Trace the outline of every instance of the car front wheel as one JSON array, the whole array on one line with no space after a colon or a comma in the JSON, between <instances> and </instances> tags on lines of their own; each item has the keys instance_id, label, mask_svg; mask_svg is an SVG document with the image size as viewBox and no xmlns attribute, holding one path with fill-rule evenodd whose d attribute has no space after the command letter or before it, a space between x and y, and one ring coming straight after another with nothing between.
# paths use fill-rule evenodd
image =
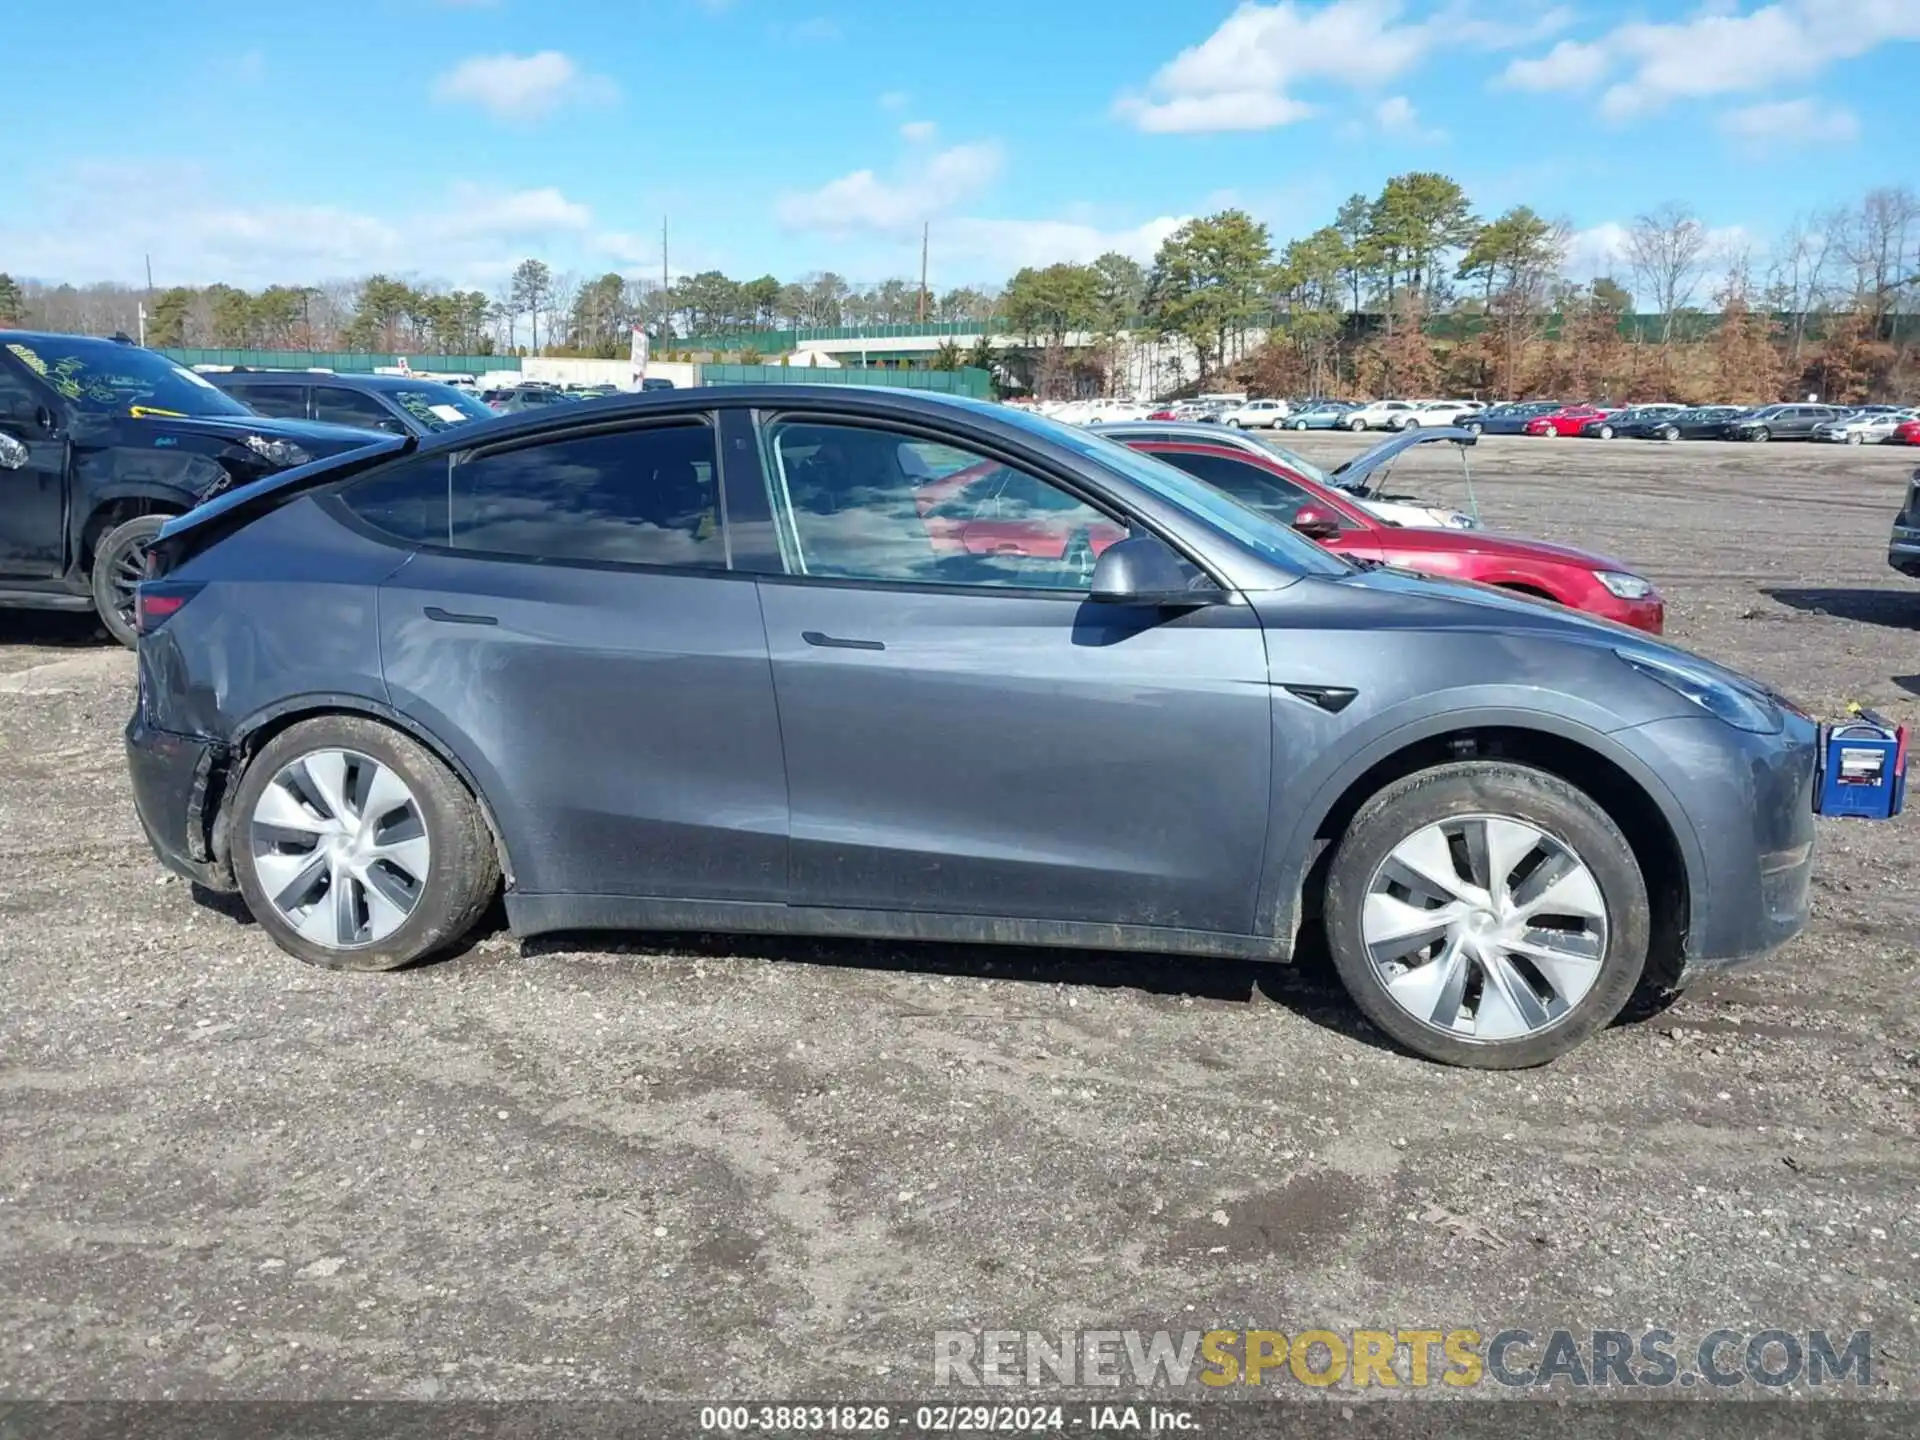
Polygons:
<instances>
[{"instance_id":1,"label":"car front wheel","mask_svg":"<svg viewBox=\"0 0 1920 1440\"><path fill-rule=\"evenodd\" d=\"M96 543L90 577L93 599L99 618L116 641L130 648L139 641L135 618L136 590L144 574L147 550L170 517L166 515L143 515L127 521L104 533Z\"/></svg>"},{"instance_id":2,"label":"car front wheel","mask_svg":"<svg viewBox=\"0 0 1920 1440\"><path fill-rule=\"evenodd\" d=\"M1347 421L1347 428L1352 432L1357 433L1363 431L1366 427L1366 421L1356 418Z\"/></svg>"},{"instance_id":3,"label":"car front wheel","mask_svg":"<svg viewBox=\"0 0 1920 1440\"><path fill-rule=\"evenodd\" d=\"M1513 763L1477 761L1436 767L1391 784L1364 804L1340 842L1328 876L1325 911L1334 963L1346 988L1369 1019L1399 1043L1428 1059L1475 1068L1510 1069L1541 1065L1569 1051L1613 1019L1631 996L1645 967L1651 924L1646 885L1631 846L1607 813L1584 792L1551 773Z\"/></svg>"},{"instance_id":4,"label":"car front wheel","mask_svg":"<svg viewBox=\"0 0 1920 1440\"><path fill-rule=\"evenodd\" d=\"M1615 432L1611 426L1603 425L1597 431L1598 437L1604 440L1610 440L1614 438Z\"/></svg>"},{"instance_id":5,"label":"car front wheel","mask_svg":"<svg viewBox=\"0 0 1920 1440\"><path fill-rule=\"evenodd\" d=\"M374 720L331 714L296 724L269 742L245 769L230 811L235 878L253 916L282 949L308 963L328 969L367 971L392 970L458 943L472 928L499 885L499 867L491 836L474 797L439 759L412 738Z\"/></svg>"},{"instance_id":6,"label":"car front wheel","mask_svg":"<svg viewBox=\"0 0 1920 1440\"><path fill-rule=\"evenodd\" d=\"M1305 432L1308 428L1307 423L1303 420L1297 420L1292 423L1292 428L1297 432Z\"/></svg>"},{"instance_id":7,"label":"car front wheel","mask_svg":"<svg viewBox=\"0 0 1920 1440\"><path fill-rule=\"evenodd\" d=\"M1749 438L1755 443L1764 443L1770 441L1771 437L1770 431L1765 427L1760 427L1752 432Z\"/></svg>"}]
</instances>

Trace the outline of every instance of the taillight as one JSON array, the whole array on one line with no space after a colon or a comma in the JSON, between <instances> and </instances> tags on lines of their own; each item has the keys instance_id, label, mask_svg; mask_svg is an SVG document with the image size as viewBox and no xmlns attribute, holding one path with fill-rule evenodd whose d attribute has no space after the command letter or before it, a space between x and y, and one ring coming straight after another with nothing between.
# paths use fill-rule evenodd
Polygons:
<instances>
[{"instance_id":1,"label":"taillight","mask_svg":"<svg viewBox=\"0 0 1920 1440\"><path fill-rule=\"evenodd\" d=\"M139 585L136 592L135 613L135 631L141 635L151 634L182 609L204 587L197 584L167 584L148 581Z\"/></svg>"}]
</instances>

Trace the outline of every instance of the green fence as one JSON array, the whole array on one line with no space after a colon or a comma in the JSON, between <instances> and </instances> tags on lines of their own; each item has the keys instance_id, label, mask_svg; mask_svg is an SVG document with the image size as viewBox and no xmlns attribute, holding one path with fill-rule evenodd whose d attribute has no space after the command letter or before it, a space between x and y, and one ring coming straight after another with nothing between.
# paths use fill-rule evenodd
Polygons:
<instances>
[{"instance_id":1,"label":"green fence","mask_svg":"<svg viewBox=\"0 0 1920 1440\"><path fill-rule=\"evenodd\" d=\"M949 371L872 369L766 365L702 364L699 371L704 385L757 384L768 383L861 385L919 390L985 399L992 396L992 380L989 372L972 367Z\"/></svg>"},{"instance_id":2,"label":"green fence","mask_svg":"<svg viewBox=\"0 0 1920 1440\"><path fill-rule=\"evenodd\" d=\"M343 352L302 352L273 350L168 348L161 352L181 364L280 369L321 369L344 373L373 373L377 368L396 366L398 359L393 353ZM414 371L479 375L494 371L519 370L523 362L518 356L478 355L411 355L404 357Z\"/></svg>"}]
</instances>

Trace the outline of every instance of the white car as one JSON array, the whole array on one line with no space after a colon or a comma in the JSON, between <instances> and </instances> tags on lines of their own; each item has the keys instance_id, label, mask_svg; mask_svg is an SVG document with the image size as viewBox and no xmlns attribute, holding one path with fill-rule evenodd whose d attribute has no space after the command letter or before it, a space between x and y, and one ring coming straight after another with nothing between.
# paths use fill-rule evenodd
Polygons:
<instances>
[{"instance_id":1,"label":"white car","mask_svg":"<svg viewBox=\"0 0 1920 1440\"><path fill-rule=\"evenodd\" d=\"M1378 400L1353 411L1344 417L1342 424L1346 429L1356 432L1371 429L1400 430L1406 428L1408 423L1418 412L1414 402L1402 400Z\"/></svg>"},{"instance_id":2,"label":"white car","mask_svg":"<svg viewBox=\"0 0 1920 1440\"><path fill-rule=\"evenodd\" d=\"M1113 399L1102 399L1093 402L1084 423L1091 424L1113 423L1122 421L1143 420L1151 412L1151 408L1136 402Z\"/></svg>"},{"instance_id":3,"label":"white car","mask_svg":"<svg viewBox=\"0 0 1920 1440\"><path fill-rule=\"evenodd\" d=\"M1417 403L1415 412L1401 428L1414 425L1456 425L1463 417L1476 413L1485 408L1484 402L1469 400L1430 400Z\"/></svg>"},{"instance_id":4,"label":"white car","mask_svg":"<svg viewBox=\"0 0 1920 1440\"><path fill-rule=\"evenodd\" d=\"M1878 412L1849 416L1816 425L1810 434L1813 440L1849 444L1884 443L1899 425L1920 415L1920 411Z\"/></svg>"},{"instance_id":5,"label":"white car","mask_svg":"<svg viewBox=\"0 0 1920 1440\"><path fill-rule=\"evenodd\" d=\"M1277 399L1257 399L1229 410L1221 417L1222 423L1239 428L1273 428L1288 416L1290 409L1286 401Z\"/></svg>"}]
</instances>

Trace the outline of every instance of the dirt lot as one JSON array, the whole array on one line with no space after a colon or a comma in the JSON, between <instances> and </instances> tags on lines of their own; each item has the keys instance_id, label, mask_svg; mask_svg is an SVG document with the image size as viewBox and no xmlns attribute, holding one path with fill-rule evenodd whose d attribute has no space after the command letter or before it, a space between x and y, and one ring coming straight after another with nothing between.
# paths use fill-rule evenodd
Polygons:
<instances>
[{"instance_id":1,"label":"dirt lot","mask_svg":"<svg viewBox=\"0 0 1920 1440\"><path fill-rule=\"evenodd\" d=\"M1513 1076L1445 1071L1388 1050L1319 975L1235 966L951 948L632 938L518 945L497 931L465 956L394 977L337 976L300 967L230 909L209 908L161 873L138 835L119 752L133 663L74 620L0 612L0 1395L85 1397L910 1396L927 1392L935 1329L1522 1326L1873 1330L1876 1390L1920 1397L1920 823L1824 825L1812 929L1772 964L1691 993L1665 1013L1618 1026L1552 1069ZM1679 641L1776 682L1819 713L1854 698L1920 721L1920 588L1884 568L1887 531L1914 451L1506 440L1478 447L1475 493L1492 523L1617 554L1663 584ZM1400 487L1466 500L1449 456L1406 460ZM1343 436L1306 438L1300 449L1325 459L1359 447Z\"/></svg>"}]
</instances>

